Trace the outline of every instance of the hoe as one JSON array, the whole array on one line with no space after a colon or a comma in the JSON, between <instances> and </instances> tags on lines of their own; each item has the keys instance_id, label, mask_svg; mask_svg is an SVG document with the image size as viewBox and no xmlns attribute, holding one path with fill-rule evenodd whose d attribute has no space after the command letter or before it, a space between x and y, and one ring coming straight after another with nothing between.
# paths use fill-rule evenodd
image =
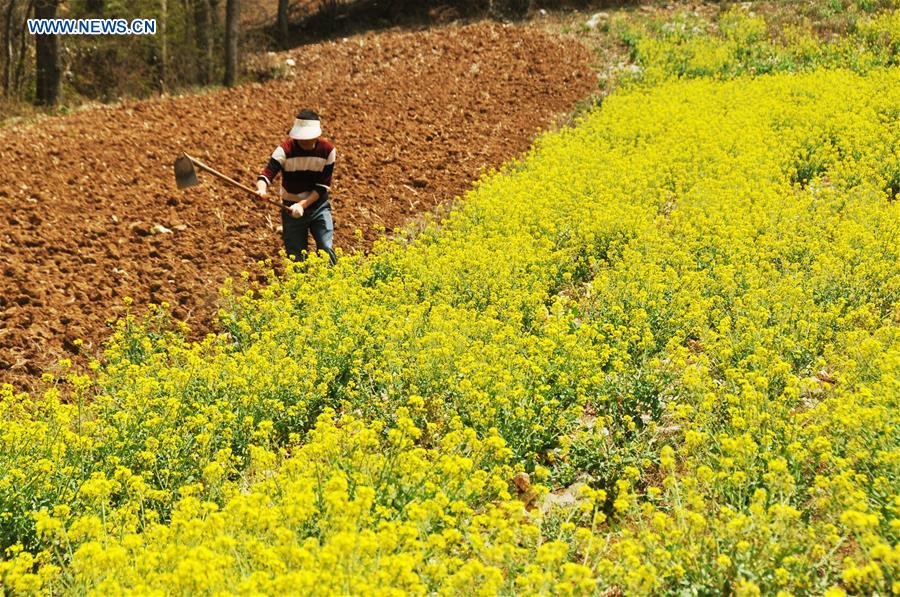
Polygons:
<instances>
[{"instance_id":1,"label":"hoe","mask_svg":"<svg viewBox=\"0 0 900 597\"><path fill-rule=\"evenodd\" d=\"M205 171L238 188L251 194L257 198L288 211L290 210L280 202L269 199L259 197L254 189L240 183L203 163L197 159L184 153L174 161L174 169L177 186L179 190L200 184L195 167Z\"/></svg>"}]
</instances>

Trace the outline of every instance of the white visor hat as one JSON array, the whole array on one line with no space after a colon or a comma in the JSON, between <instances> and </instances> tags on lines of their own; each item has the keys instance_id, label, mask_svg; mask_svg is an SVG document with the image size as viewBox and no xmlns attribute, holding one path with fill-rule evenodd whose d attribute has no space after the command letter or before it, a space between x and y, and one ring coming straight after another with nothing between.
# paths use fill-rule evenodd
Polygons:
<instances>
[{"instance_id":1,"label":"white visor hat","mask_svg":"<svg viewBox=\"0 0 900 597\"><path fill-rule=\"evenodd\" d=\"M320 120L304 120L299 118L294 120L294 123L288 135L293 139L302 140L310 140L317 139L321 134Z\"/></svg>"}]
</instances>

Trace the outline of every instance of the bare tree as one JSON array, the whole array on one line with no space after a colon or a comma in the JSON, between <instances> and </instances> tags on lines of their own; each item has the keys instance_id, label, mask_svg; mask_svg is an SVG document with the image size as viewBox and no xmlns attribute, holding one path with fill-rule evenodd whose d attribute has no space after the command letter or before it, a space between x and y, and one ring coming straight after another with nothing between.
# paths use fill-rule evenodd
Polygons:
<instances>
[{"instance_id":1,"label":"bare tree","mask_svg":"<svg viewBox=\"0 0 900 597\"><path fill-rule=\"evenodd\" d=\"M209 85L212 80L212 39L213 25L209 0L194 0L193 5L193 27L197 44L196 61L198 81L201 85Z\"/></svg>"},{"instance_id":2,"label":"bare tree","mask_svg":"<svg viewBox=\"0 0 900 597\"><path fill-rule=\"evenodd\" d=\"M36 103L49 106L56 105L59 99L61 78L59 62L59 44L58 35L54 34L36 35L35 43L36 69ZM60 0L36 0L35 7L35 18L42 19L52 19L56 17Z\"/></svg>"},{"instance_id":3,"label":"bare tree","mask_svg":"<svg viewBox=\"0 0 900 597\"><path fill-rule=\"evenodd\" d=\"M168 57L167 26L168 16L168 9L167 0L160 0L160 57L158 67L158 89L160 93L165 93L166 89L166 84Z\"/></svg>"},{"instance_id":4,"label":"bare tree","mask_svg":"<svg viewBox=\"0 0 900 597\"><path fill-rule=\"evenodd\" d=\"M222 24L219 17L220 13L220 0L207 0L207 12L208 34L206 48L206 67L208 71L207 80L207 84L214 81L218 62L217 58L218 52L218 34L222 29Z\"/></svg>"},{"instance_id":5,"label":"bare tree","mask_svg":"<svg viewBox=\"0 0 900 597\"><path fill-rule=\"evenodd\" d=\"M14 88L18 94L23 87L25 80L25 69L26 47L28 38L27 31L27 19L34 9L35 0L30 0L23 17L19 39L19 48L15 74L13 81Z\"/></svg>"},{"instance_id":6,"label":"bare tree","mask_svg":"<svg viewBox=\"0 0 900 597\"><path fill-rule=\"evenodd\" d=\"M13 29L12 24L16 4L16 0L9 0L4 11L3 36L2 40L4 56L3 69L3 93L4 97L9 97L11 90L11 83L14 40L12 36Z\"/></svg>"},{"instance_id":7,"label":"bare tree","mask_svg":"<svg viewBox=\"0 0 900 597\"><path fill-rule=\"evenodd\" d=\"M289 4L289 0L278 0L277 19L277 27L281 46L286 50L289 46L289 23L288 18Z\"/></svg>"},{"instance_id":8,"label":"bare tree","mask_svg":"<svg viewBox=\"0 0 900 597\"><path fill-rule=\"evenodd\" d=\"M240 0L226 0L225 45L225 68L224 85L230 87L236 84L238 65L238 45L240 10Z\"/></svg>"}]
</instances>

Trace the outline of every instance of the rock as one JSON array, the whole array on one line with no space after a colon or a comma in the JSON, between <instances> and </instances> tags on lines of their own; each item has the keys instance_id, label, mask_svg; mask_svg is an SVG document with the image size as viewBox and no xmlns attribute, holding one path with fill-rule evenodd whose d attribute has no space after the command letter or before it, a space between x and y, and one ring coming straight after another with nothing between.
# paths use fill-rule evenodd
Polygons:
<instances>
[{"instance_id":1,"label":"rock","mask_svg":"<svg viewBox=\"0 0 900 597\"><path fill-rule=\"evenodd\" d=\"M609 18L609 14L604 12L598 12L593 15L585 24L588 28L592 29L596 29L601 23L607 22Z\"/></svg>"},{"instance_id":2,"label":"rock","mask_svg":"<svg viewBox=\"0 0 900 597\"><path fill-rule=\"evenodd\" d=\"M814 377L817 381L833 385L837 384L837 380L826 370L824 369L817 373L816 373Z\"/></svg>"},{"instance_id":3,"label":"rock","mask_svg":"<svg viewBox=\"0 0 900 597\"><path fill-rule=\"evenodd\" d=\"M156 224L152 227L151 232L155 234L172 234L172 230L163 226L160 224Z\"/></svg>"},{"instance_id":4,"label":"rock","mask_svg":"<svg viewBox=\"0 0 900 597\"><path fill-rule=\"evenodd\" d=\"M577 481L568 487L554 492L549 493L544 497L539 506L541 511L546 512L553 508L566 508L575 506L585 500L581 494L581 488L587 484Z\"/></svg>"},{"instance_id":5,"label":"rock","mask_svg":"<svg viewBox=\"0 0 900 597\"><path fill-rule=\"evenodd\" d=\"M525 492L529 490L531 485L529 473L519 472L514 476L513 481L517 488L521 492Z\"/></svg>"}]
</instances>

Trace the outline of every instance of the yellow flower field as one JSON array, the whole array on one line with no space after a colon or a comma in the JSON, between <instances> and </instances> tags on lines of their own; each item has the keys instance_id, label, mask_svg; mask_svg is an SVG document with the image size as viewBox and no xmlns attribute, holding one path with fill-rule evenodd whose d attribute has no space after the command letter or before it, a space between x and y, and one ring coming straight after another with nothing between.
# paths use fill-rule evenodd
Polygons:
<instances>
[{"instance_id":1,"label":"yellow flower field","mask_svg":"<svg viewBox=\"0 0 900 597\"><path fill-rule=\"evenodd\" d=\"M287 275L253 294L241 280L223 289L222 334L188 344L160 309L146 321L124 320L96 371L36 397L0 392L0 586L10 593L177 594L473 594L900 594L900 265L900 68L877 65L858 73L836 68L755 77L668 79L622 89L572 127L542 137L528 155L479 181L447 219L381 242L371 256L345 256L334 269L322 257L290 266Z\"/></svg>"}]
</instances>

